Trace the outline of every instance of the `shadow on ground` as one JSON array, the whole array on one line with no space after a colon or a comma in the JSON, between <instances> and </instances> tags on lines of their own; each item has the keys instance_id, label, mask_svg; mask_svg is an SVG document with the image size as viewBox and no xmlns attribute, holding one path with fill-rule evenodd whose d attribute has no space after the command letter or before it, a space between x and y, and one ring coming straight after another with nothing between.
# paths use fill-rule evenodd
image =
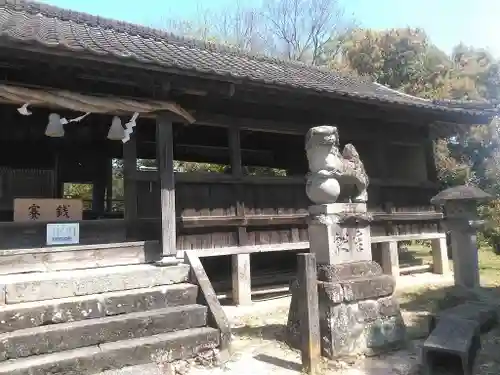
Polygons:
<instances>
[{"instance_id":1,"label":"shadow on ground","mask_svg":"<svg viewBox=\"0 0 500 375\"><path fill-rule=\"evenodd\" d=\"M255 359L262 362L270 364L277 367L292 370L298 372L302 372L302 365L299 363L294 362L265 354L259 354L253 357L255 358Z\"/></svg>"},{"instance_id":2,"label":"shadow on ground","mask_svg":"<svg viewBox=\"0 0 500 375\"><path fill-rule=\"evenodd\" d=\"M452 286L445 286L441 287L434 287L422 290L412 291L406 292L402 291L400 295L400 304L401 308L407 311L418 312L425 311L432 313L464 303L468 301L479 300L497 300L500 305L500 287L482 287L474 289L474 291L469 291Z\"/></svg>"}]
</instances>

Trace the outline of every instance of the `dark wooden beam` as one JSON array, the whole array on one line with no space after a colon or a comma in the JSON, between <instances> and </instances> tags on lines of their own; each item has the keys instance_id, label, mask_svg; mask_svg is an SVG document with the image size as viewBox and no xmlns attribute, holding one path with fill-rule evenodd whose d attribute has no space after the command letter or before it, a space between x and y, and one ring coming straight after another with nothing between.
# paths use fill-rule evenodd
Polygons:
<instances>
[{"instance_id":1,"label":"dark wooden beam","mask_svg":"<svg viewBox=\"0 0 500 375\"><path fill-rule=\"evenodd\" d=\"M80 92L109 93L118 90L127 96L135 96L134 93L151 98L165 99L177 94L186 94L196 96L218 95L230 98L235 92L235 87L233 83L209 80L201 78L181 76L169 74L161 74L143 69L116 69L115 67L99 64L99 68L89 62L68 64L55 62L51 56L41 56L34 60L32 54L20 51L15 55L9 55L4 51L0 51L0 58L5 62L11 62L2 71L0 79L6 82L14 82L72 90ZM41 70L44 74L40 75Z\"/></svg>"},{"instance_id":2,"label":"dark wooden beam","mask_svg":"<svg viewBox=\"0 0 500 375\"><path fill-rule=\"evenodd\" d=\"M160 184L161 212L161 241L162 253L164 258L175 257L177 252L176 243L176 224L175 201L174 159L173 156L173 127L169 117L162 113L157 116L157 122L156 126L157 132L157 161Z\"/></svg>"},{"instance_id":3,"label":"dark wooden beam","mask_svg":"<svg viewBox=\"0 0 500 375\"><path fill-rule=\"evenodd\" d=\"M196 124L203 125L228 127L237 126L243 130L248 130L277 133L305 136L309 128L317 125L329 123L338 127L340 135L341 141L346 140L354 141L357 140L366 140L375 142L386 141L393 141L417 143L420 139L425 140L425 128L403 124L388 124L381 121L379 123L351 118L345 118L341 119L337 122L313 122L310 118L308 123L306 119L302 120L298 115L295 121L288 121L270 120L246 117L237 117L197 111L195 116L196 118Z\"/></svg>"},{"instance_id":4,"label":"dark wooden beam","mask_svg":"<svg viewBox=\"0 0 500 375\"><path fill-rule=\"evenodd\" d=\"M228 128L229 134L229 145L231 169L232 176L236 179L241 179L243 176L243 171L240 138L240 130L237 126ZM245 218L245 207L243 198L244 190L242 184L235 184L235 196L237 197L236 208L236 215L241 218ZM238 226L238 242L240 246L246 246L248 238L247 232L245 226Z\"/></svg>"}]
</instances>

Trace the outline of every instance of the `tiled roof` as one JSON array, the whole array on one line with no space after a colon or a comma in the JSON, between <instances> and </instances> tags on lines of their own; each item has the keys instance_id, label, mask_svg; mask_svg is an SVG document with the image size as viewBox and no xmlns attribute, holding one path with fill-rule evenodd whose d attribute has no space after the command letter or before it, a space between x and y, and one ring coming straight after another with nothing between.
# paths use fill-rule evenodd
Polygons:
<instances>
[{"instance_id":1,"label":"tiled roof","mask_svg":"<svg viewBox=\"0 0 500 375\"><path fill-rule=\"evenodd\" d=\"M36 44L46 47L64 49L79 53L87 53L124 60L130 59L143 64L146 70L149 63L160 67L171 68L230 79L253 81L273 86L283 86L305 91L313 91L328 94L407 105L444 111L465 112L472 115L485 113L481 110L459 108L410 96L371 82L341 75L335 72L297 63L250 55L231 48L177 37L163 31L90 15L35 2L20 0L0 0L0 41L7 38L9 41Z\"/></svg>"}]
</instances>

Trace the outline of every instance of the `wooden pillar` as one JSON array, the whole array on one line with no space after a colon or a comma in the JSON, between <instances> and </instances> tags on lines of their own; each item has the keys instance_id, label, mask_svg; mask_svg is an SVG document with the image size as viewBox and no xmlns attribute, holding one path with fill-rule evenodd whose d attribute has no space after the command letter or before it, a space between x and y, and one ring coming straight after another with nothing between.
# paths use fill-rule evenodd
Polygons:
<instances>
[{"instance_id":1,"label":"wooden pillar","mask_svg":"<svg viewBox=\"0 0 500 375\"><path fill-rule=\"evenodd\" d=\"M106 174L107 170L106 165L102 162L107 159L98 156L96 159L96 169L95 167L96 174L94 178L92 190L92 209L93 213L99 217L104 213L105 205Z\"/></svg>"},{"instance_id":2,"label":"wooden pillar","mask_svg":"<svg viewBox=\"0 0 500 375\"><path fill-rule=\"evenodd\" d=\"M113 158L112 160L111 158L107 160L106 169L106 209L107 213L112 212L113 196Z\"/></svg>"},{"instance_id":3,"label":"wooden pillar","mask_svg":"<svg viewBox=\"0 0 500 375\"><path fill-rule=\"evenodd\" d=\"M64 185L60 179L60 163L59 150L56 150L54 154L54 169L53 178L53 197L56 198L63 198L64 188L63 184Z\"/></svg>"},{"instance_id":4,"label":"wooden pillar","mask_svg":"<svg viewBox=\"0 0 500 375\"><path fill-rule=\"evenodd\" d=\"M436 182L438 181L438 175L435 156L435 141L431 137L430 131L423 145L424 148L426 168L427 174L427 178L429 181Z\"/></svg>"},{"instance_id":5,"label":"wooden pillar","mask_svg":"<svg viewBox=\"0 0 500 375\"><path fill-rule=\"evenodd\" d=\"M162 113L157 116L156 129L156 137L157 165L160 183L161 221L161 236L162 262L166 263L170 263L174 260L177 253L176 242L176 227L175 194L174 164L173 153L173 127L171 119L168 114Z\"/></svg>"},{"instance_id":6,"label":"wooden pillar","mask_svg":"<svg viewBox=\"0 0 500 375\"><path fill-rule=\"evenodd\" d=\"M385 274L391 275L397 279L400 275L399 259L398 248L398 241L388 241L390 242L385 242L381 244L381 252L382 262L381 266Z\"/></svg>"},{"instance_id":7,"label":"wooden pillar","mask_svg":"<svg viewBox=\"0 0 500 375\"><path fill-rule=\"evenodd\" d=\"M123 144L123 158L124 192L124 216L126 224L126 235L127 239L134 239L134 229L136 225L136 221L138 216L137 205L137 183L136 179L137 167L137 149L135 133L132 133L129 141Z\"/></svg>"},{"instance_id":8,"label":"wooden pillar","mask_svg":"<svg viewBox=\"0 0 500 375\"><path fill-rule=\"evenodd\" d=\"M233 302L237 305L244 305L251 304L251 282L250 259L250 254L238 254L232 256L232 294ZM229 127L229 143L231 170L234 178L238 179L242 177L243 173L241 153L240 134L240 129L237 127ZM236 204L236 215L239 217L245 217L245 210L243 198L243 187L239 182L235 186L235 194L237 199ZM238 229L238 240L239 246L247 246L247 228L241 225Z\"/></svg>"},{"instance_id":9,"label":"wooden pillar","mask_svg":"<svg viewBox=\"0 0 500 375\"><path fill-rule=\"evenodd\" d=\"M431 240L432 251L433 261L433 272L439 274L445 275L451 273L448 256L448 250L446 238L440 238Z\"/></svg>"}]
</instances>

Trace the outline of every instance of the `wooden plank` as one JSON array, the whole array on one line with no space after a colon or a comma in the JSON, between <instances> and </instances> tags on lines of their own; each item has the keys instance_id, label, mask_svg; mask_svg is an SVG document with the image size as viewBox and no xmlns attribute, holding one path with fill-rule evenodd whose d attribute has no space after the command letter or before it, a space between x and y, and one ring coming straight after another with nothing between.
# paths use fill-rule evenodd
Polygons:
<instances>
[{"instance_id":1,"label":"wooden plank","mask_svg":"<svg viewBox=\"0 0 500 375\"><path fill-rule=\"evenodd\" d=\"M126 232L127 238L134 238L134 221L138 218L137 195L137 183L135 179L137 164L137 146L135 133L132 133L129 141L123 144L123 157L124 179L124 205L125 210L124 215L127 227Z\"/></svg>"},{"instance_id":2,"label":"wooden plank","mask_svg":"<svg viewBox=\"0 0 500 375\"><path fill-rule=\"evenodd\" d=\"M317 279L317 271L315 255L311 253L298 255L298 282L299 286L298 291L300 295L299 301L304 302L299 304L298 308L298 312L300 319L301 352L303 371L311 375L319 373L319 367L321 355L321 339L319 323L319 303Z\"/></svg>"},{"instance_id":3,"label":"wooden plank","mask_svg":"<svg viewBox=\"0 0 500 375\"><path fill-rule=\"evenodd\" d=\"M296 225L303 225L307 224L307 220L308 214L297 213L295 214L277 214L255 215L243 215L244 206L242 201L238 200L236 210L238 216L184 216L177 218L177 222L181 224L184 228L213 227L226 226L255 226ZM390 221L394 222L401 221L436 221L442 219L442 214L434 212L406 212L402 213L393 213L389 214L381 213L372 213L373 221L376 222ZM411 234L414 236L421 234ZM423 237L428 234L422 234Z\"/></svg>"},{"instance_id":4,"label":"wooden plank","mask_svg":"<svg viewBox=\"0 0 500 375\"><path fill-rule=\"evenodd\" d=\"M196 283L200 288L200 303L206 305L208 308L208 321L210 325L219 330L221 335L220 340L220 346L221 350L229 350L231 342L231 330L229 321L219 301L211 283L199 258L193 252L186 252L184 256L185 262L190 265L192 282Z\"/></svg>"},{"instance_id":5,"label":"wooden plank","mask_svg":"<svg viewBox=\"0 0 500 375\"><path fill-rule=\"evenodd\" d=\"M162 253L164 257L175 256L177 251L176 246L176 226L174 164L173 155L173 128L170 116L163 114L158 114L156 128L157 156L158 172L160 183L161 219L161 233Z\"/></svg>"},{"instance_id":6,"label":"wooden plank","mask_svg":"<svg viewBox=\"0 0 500 375\"><path fill-rule=\"evenodd\" d=\"M433 265L429 264L424 264L426 265L419 265L413 266L403 267L399 269L399 274L407 274L423 272L433 271Z\"/></svg>"},{"instance_id":7,"label":"wooden plank","mask_svg":"<svg viewBox=\"0 0 500 375\"><path fill-rule=\"evenodd\" d=\"M251 282L250 259L250 254L248 253L242 254L232 255L232 297L234 304L238 306L243 305L248 305L252 303L251 294Z\"/></svg>"},{"instance_id":8,"label":"wooden plank","mask_svg":"<svg viewBox=\"0 0 500 375\"><path fill-rule=\"evenodd\" d=\"M242 246L225 247L209 249L200 249L184 250L184 252L191 252L195 253L198 257L208 257L229 255L242 254L262 253L267 252L292 251L305 250L309 250L309 242L300 242L298 243L274 244L270 245Z\"/></svg>"},{"instance_id":9,"label":"wooden plank","mask_svg":"<svg viewBox=\"0 0 500 375\"><path fill-rule=\"evenodd\" d=\"M443 233L423 233L419 234L409 234L401 235L379 236L375 236L371 238L371 243L380 243L394 241L401 241L424 240L428 240L440 238L445 238L446 235Z\"/></svg>"}]
</instances>

